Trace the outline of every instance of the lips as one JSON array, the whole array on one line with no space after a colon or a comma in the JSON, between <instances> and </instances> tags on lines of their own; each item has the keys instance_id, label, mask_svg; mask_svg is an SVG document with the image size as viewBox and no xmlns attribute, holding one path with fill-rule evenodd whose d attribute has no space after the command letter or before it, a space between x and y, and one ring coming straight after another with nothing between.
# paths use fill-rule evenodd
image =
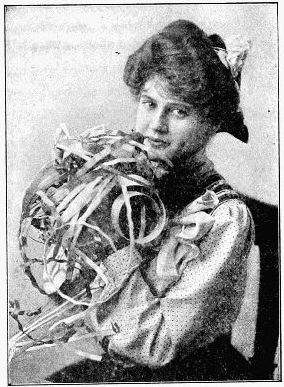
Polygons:
<instances>
[{"instance_id":1,"label":"lips","mask_svg":"<svg viewBox=\"0 0 284 387\"><path fill-rule=\"evenodd\" d=\"M153 148L158 149L162 149L168 147L170 143L166 141L162 140L158 138L151 137L147 137L144 142L146 146L148 144Z\"/></svg>"}]
</instances>

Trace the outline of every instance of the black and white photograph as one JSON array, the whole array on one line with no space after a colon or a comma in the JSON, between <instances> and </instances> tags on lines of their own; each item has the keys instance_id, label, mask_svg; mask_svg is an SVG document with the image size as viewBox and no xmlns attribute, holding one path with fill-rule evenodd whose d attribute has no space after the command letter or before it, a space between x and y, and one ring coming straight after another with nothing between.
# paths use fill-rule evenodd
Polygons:
<instances>
[{"instance_id":1,"label":"black and white photograph","mask_svg":"<svg viewBox=\"0 0 284 387\"><path fill-rule=\"evenodd\" d=\"M104 4L37 4L4 4L6 193L7 345L7 379L10 386L80 384L282 381L280 319L280 269L279 200L280 194L278 2L190 3L185 2Z\"/></svg>"}]
</instances>

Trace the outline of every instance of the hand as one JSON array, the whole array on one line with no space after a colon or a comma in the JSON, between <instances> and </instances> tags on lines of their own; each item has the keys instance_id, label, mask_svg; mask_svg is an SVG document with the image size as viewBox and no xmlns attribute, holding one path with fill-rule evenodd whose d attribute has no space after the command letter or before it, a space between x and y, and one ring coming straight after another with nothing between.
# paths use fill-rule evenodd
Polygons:
<instances>
[{"instance_id":1,"label":"hand","mask_svg":"<svg viewBox=\"0 0 284 387\"><path fill-rule=\"evenodd\" d=\"M175 237L179 239L181 243L189 241L194 241L199 239L207 233L212 227L215 221L214 217L210 215L203 211L199 211L188 215L183 217L177 217L172 221L175 223L183 226L180 233L175 233Z\"/></svg>"}]
</instances>

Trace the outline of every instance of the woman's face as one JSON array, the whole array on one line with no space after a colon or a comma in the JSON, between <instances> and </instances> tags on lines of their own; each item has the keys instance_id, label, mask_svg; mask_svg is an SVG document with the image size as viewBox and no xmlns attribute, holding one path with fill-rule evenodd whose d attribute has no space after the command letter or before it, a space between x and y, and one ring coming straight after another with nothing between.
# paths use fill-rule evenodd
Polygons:
<instances>
[{"instance_id":1,"label":"woman's face","mask_svg":"<svg viewBox=\"0 0 284 387\"><path fill-rule=\"evenodd\" d=\"M166 158L173 160L183 155L189 156L208 143L209 135L209 127L194 108L190 105L180 100L169 92L167 80L157 75L148 80L141 91L137 113L136 126L136 131L142 134L146 137L144 144L150 157L155 159L160 158Z\"/></svg>"}]
</instances>

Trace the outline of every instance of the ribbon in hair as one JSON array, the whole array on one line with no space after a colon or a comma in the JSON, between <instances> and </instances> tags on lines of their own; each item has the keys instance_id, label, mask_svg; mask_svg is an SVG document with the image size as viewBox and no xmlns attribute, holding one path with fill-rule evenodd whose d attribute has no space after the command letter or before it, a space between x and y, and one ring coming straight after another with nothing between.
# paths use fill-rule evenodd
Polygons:
<instances>
[{"instance_id":1,"label":"ribbon in hair","mask_svg":"<svg viewBox=\"0 0 284 387\"><path fill-rule=\"evenodd\" d=\"M226 42L226 50L218 47L214 47L214 50L223 64L228 68L229 68L231 72L234 79L236 79L241 72L248 53L251 47L251 42L243 37L238 35L237 36L233 36L229 38Z\"/></svg>"}]
</instances>

